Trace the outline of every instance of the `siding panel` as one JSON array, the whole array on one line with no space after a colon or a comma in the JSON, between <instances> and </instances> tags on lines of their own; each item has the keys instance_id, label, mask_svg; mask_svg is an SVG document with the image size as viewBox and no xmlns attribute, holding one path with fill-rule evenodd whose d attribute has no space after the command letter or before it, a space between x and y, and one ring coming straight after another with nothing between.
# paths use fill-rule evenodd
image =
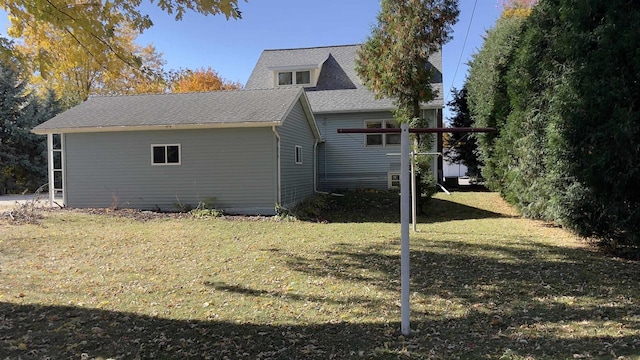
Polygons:
<instances>
[{"instance_id":1,"label":"siding panel","mask_svg":"<svg viewBox=\"0 0 640 360\"><path fill-rule=\"evenodd\" d=\"M365 147L365 134L337 134L337 128L364 128L365 121L376 120L394 120L392 112L371 112L369 113L320 114L315 117L320 131L325 142L319 146L318 157L318 186L321 190L328 191L339 189L368 188L381 189L387 189L387 178L389 172L400 172L400 157L396 155L388 155L393 153L399 154L401 150L399 145L392 145L384 147Z\"/></svg>"},{"instance_id":2,"label":"siding panel","mask_svg":"<svg viewBox=\"0 0 640 360\"><path fill-rule=\"evenodd\" d=\"M66 157L67 200L70 207L119 207L147 209L175 210L174 204L178 202L194 206L208 198L215 198L215 206L231 213L247 213L272 214L276 199L275 170L275 141L271 128L246 128L241 129L189 130L124 132L66 134ZM161 166L151 166L151 144L181 144L181 165Z\"/></svg>"},{"instance_id":3,"label":"siding panel","mask_svg":"<svg viewBox=\"0 0 640 360\"><path fill-rule=\"evenodd\" d=\"M314 194L314 148L315 140L310 126L307 119L300 101L298 101L295 105L290 114L278 130L281 140L280 148L281 154L281 204L286 207L293 206L298 202ZM302 164L295 164L295 145L302 146Z\"/></svg>"}]
</instances>

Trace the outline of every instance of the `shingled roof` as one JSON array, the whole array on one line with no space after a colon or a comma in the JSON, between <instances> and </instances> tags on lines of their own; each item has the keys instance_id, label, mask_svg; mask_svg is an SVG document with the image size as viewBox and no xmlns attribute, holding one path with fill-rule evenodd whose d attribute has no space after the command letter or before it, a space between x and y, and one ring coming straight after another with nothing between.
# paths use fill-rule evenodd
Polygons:
<instances>
[{"instance_id":1,"label":"shingled roof","mask_svg":"<svg viewBox=\"0 0 640 360\"><path fill-rule=\"evenodd\" d=\"M274 87L273 74L274 69L297 68L304 66L322 68L316 86L305 88L310 103L314 113L369 111L391 110L394 106L390 99L375 99L374 95L363 85L355 70L356 53L360 45L349 45L307 48L266 50L262 53L247 82L245 89L265 89ZM443 106L442 90L441 55L438 53L431 57L431 62L436 70L436 77L433 84L438 97L424 107L439 108Z\"/></svg>"},{"instance_id":2,"label":"shingled roof","mask_svg":"<svg viewBox=\"0 0 640 360\"><path fill-rule=\"evenodd\" d=\"M248 90L169 94L156 94L120 96L93 97L46 122L34 128L32 132L42 134L57 132L77 132L156 129L173 128L239 127L280 125L298 99L305 96L301 88L279 88L264 90Z\"/></svg>"}]
</instances>

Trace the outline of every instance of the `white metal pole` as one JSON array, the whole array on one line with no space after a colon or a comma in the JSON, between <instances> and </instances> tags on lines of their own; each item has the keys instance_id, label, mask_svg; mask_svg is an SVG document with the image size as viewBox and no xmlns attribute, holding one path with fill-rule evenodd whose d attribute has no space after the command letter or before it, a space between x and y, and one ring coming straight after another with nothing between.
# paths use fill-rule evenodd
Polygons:
<instances>
[{"instance_id":1,"label":"white metal pole","mask_svg":"<svg viewBox=\"0 0 640 360\"><path fill-rule=\"evenodd\" d=\"M415 158L416 154L413 152L411 152L411 189L412 197L411 195L412 209L412 227L414 232L418 231L417 230L417 198L420 194L416 194L416 190L417 186L416 182L415 169L416 163Z\"/></svg>"},{"instance_id":2,"label":"white metal pole","mask_svg":"<svg viewBox=\"0 0 640 360\"><path fill-rule=\"evenodd\" d=\"M409 178L409 157L410 153L409 138L409 124L401 124L401 174L400 178L401 184L401 333L406 336L410 334L410 307L409 303L410 293L410 265L409 258L410 254L409 247L409 218L410 204L409 200L410 194L409 188L410 184Z\"/></svg>"},{"instance_id":3,"label":"white metal pole","mask_svg":"<svg viewBox=\"0 0 640 360\"><path fill-rule=\"evenodd\" d=\"M66 134L60 133L60 140L61 162L62 170L61 168L62 191L62 202L63 206L67 206L68 203L67 198L66 171L67 167L66 166Z\"/></svg>"}]
</instances>

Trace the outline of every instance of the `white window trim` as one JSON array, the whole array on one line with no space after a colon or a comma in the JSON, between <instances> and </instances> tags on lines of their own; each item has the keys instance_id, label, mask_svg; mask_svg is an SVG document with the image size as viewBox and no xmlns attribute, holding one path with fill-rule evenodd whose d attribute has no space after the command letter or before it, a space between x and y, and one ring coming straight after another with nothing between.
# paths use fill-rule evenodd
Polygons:
<instances>
[{"instance_id":1,"label":"white window trim","mask_svg":"<svg viewBox=\"0 0 640 360\"><path fill-rule=\"evenodd\" d=\"M151 149L150 147L151 155L151 165L154 166L174 166L181 165L182 155L181 144L151 144ZM178 148L178 162L176 163L170 163L166 162L167 160L167 147L169 147L170 146L177 146ZM165 149L165 163L154 163L154 147L164 147Z\"/></svg>"},{"instance_id":2,"label":"white window trim","mask_svg":"<svg viewBox=\"0 0 640 360\"><path fill-rule=\"evenodd\" d=\"M276 72L275 73L275 79L277 86L291 86L295 85L295 71L278 71ZM280 74L282 74L283 73L291 73L291 84L280 84Z\"/></svg>"},{"instance_id":3,"label":"white window trim","mask_svg":"<svg viewBox=\"0 0 640 360\"><path fill-rule=\"evenodd\" d=\"M365 133L363 138L364 142L364 147L380 148L384 147L384 142L385 144L384 138L384 134L380 133L381 134L373 133L371 134ZM382 139L382 144L380 145L368 145L367 140L369 135L381 135ZM369 123L380 123L382 129L384 126L384 120L365 120L364 123L364 128L367 129Z\"/></svg>"},{"instance_id":4,"label":"white window trim","mask_svg":"<svg viewBox=\"0 0 640 360\"><path fill-rule=\"evenodd\" d=\"M302 69L292 70L284 69L280 70L274 71L275 82L276 86L280 87L289 86L295 86L299 85L306 86L314 86L314 69ZM281 85L279 82L279 75L282 73L291 73L292 77L292 84L285 84ZM299 72L309 72L309 83L297 83L297 79L296 74Z\"/></svg>"},{"instance_id":5,"label":"white window trim","mask_svg":"<svg viewBox=\"0 0 640 360\"><path fill-rule=\"evenodd\" d=\"M60 197L63 205L67 205L66 180L66 157L65 134L59 133L51 133L47 135L48 161L49 197L50 206L53 206L56 201L60 201ZM59 153L60 159L60 167L55 167L55 162L54 158L56 153ZM59 173L61 178L61 187L56 187L56 181L55 183L56 173ZM59 136L59 148L54 147L54 137Z\"/></svg>"},{"instance_id":6,"label":"white window trim","mask_svg":"<svg viewBox=\"0 0 640 360\"><path fill-rule=\"evenodd\" d=\"M400 172L388 172L387 175L388 185L388 189L391 190L400 189L400 186L393 186L393 181L395 181L391 178L395 175L400 176Z\"/></svg>"},{"instance_id":7,"label":"white window trim","mask_svg":"<svg viewBox=\"0 0 640 360\"><path fill-rule=\"evenodd\" d=\"M301 70L303 71L297 71L296 70L294 80L295 78L295 84L298 85L311 85L312 79L312 71L310 70ZM300 72L300 73L304 72L308 72L309 77L309 81L304 83L298 83L297 78L297 74Z\"/></svg>"},{"instance_id":8,"label":"white window trim","mask_svg":"<svg viewBox=\"0 0 640 360\"><path fill-rule=\"evenodd\" d=\"M371 134L364 133L364 147L378 148L393 147L399 147L401 144L387 144L387 134L383 133L375 134L377 133L369 133ZM367 145L367 135L382 135L382 145ZM388 122L393 122L397 123L397 120L390 120L385 119L381 120L364 120L364 128L367 128L367 123L381 123L381 127L382 129L386 128Z\"/></svg>"},{"instance_id":9,"label":"white window trim","mask_svg":"<svg viewBox=\"0 0 640 360\"><path fill-rule=\"evenodd\" d=\"M294 157L295 164L303 164L303 159L302 146L298 145L295 145L294 156ZM299 157L298 155L299 153Z\"/></svg>"}]
</instances>

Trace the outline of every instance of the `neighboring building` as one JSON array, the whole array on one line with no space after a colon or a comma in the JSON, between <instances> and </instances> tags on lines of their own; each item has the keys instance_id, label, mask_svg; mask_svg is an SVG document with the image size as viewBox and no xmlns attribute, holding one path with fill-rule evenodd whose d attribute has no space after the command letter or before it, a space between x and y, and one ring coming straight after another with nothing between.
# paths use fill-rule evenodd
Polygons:
<instances>
[{"instance_id":1,"label":"neighboring building","mask_svg":"<svg viewBox=\"0 0 640 360\"><path fill-rule=\"evenodd\" d=\"M351 188L398 189L400 173L399 134L337 134L339 128L386 128L398 126L392 115L393 103L385 99L377 99L363 86L354 69L358 45L298 49L264 50L243 90L202 93L121 96L92 98L36 127L32 132L48 135L50 197L70 207L116 207L173 210L176 204L195 205L213 198L215 206L230 213L253 214L273 214L276 206L290 207L318 190L328 191ZM436 74L433 85L439 97L423 107L423 115L431 121L432 126L442 127L442 94L441 53L431 57ZM434 174L442 174L442 158L433 156Z\"/></svg>"},{"instance_id":2,"label":"neighboring building","mask_svg":"<svg viewBox=\"0 0 640 360\"><path fill-rule=\"evenodd\" d=\"M446 178L449 177L454 177L456 178L468 176L467 175L468 168L464 165L461 163L452 163L445 161L444 162L443 176Z\"/></svg>"},{"instance_id":3,"label":"neighboring building","mask_svg":"<svg viewBox=\"0 0 640 360\"><path fill-rule=\"evenodd\" d=\"M361 45L348 45L295 49L264 50L246 84L246 89L261 89L297 86L305 89L324 142L318 146L318 185L320 190L327 191L350 188L369 188L386 189L399 187L400 157L392 154L400 152L399 135L379 134L337 134L337 128L363 128L398 127L392 114L393 102L387 99L375 99L374 95L364 87L355 70L356 53ZM441 52L432 56L431 61L436 73L433 84L438 97L428 104L423 105L423 116L431 121L432 127L442 127L442 63ZM433 156L434 176L442 177L442 157Z\"/></svg>"},{"instance_id":4,"label":"neighboring building","mask_svg":"<svg viewBox=\"0 0 640 360\"><path fill-rule=\"evenodd\" d=\"M92 98L36 127L34 133L49 135L50 196L61 196L60 200L68 207L113 207L172 210L179 204L193 205L213 199L216 207L230 213L251 214L273 214L275 205L290 206L314 193L316 176L314 152L320 136L305 94L300 88L177 94L167 94L103 97Z\"/></svg>"}]
</instances>

